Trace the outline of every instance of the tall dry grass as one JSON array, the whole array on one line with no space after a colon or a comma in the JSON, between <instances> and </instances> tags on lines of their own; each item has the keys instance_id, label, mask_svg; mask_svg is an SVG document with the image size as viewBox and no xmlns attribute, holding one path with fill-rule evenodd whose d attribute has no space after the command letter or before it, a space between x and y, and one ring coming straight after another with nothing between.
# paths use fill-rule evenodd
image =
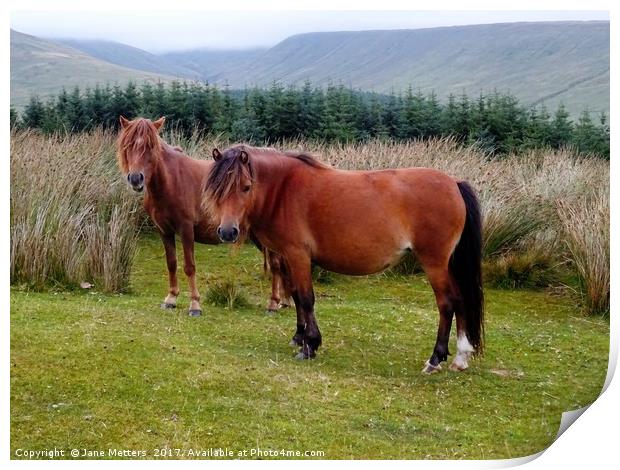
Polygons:
<instances>
[{"instance_id":1,"label":"tall dry grass","mask_svg":"<svg viewBox=\"0 0 620 470\"><path fill-rule=\"evenodd\" d=\"M595 188L593 192L572 201L558 201L557 210L562 225L563 239L568 248L571 259L576 269L581 285L587 312L608 315L610 310L610 262L609 258L610 242L610 219L609 188L605 186L600 186Z\"/></svg>"},{"instance_id":2,"label":"tall dry grass","mask_svg":"<svg viewBox=\"0 0 620 470\"><path fill-rule=\"evenodd\" d=\"M587 311L593 313L608 310L609 287L609 164L594 158L579 158L567 151L534 151L524 155L493 159L474 147L464 147L449 139L424 142L393 142L381 140L350 144L328 144L306 141L287 141L275 145L278 149L310 152L336 167L346 169L374 169L418 166L438 168L457 178L470 181L478 191L484 215L484 246L485 266L493 284L514 287L538 287L557 277L553 272L558 266L572 267L581 281ZM11 281L40 285L56 282L67 284L92 279L107 290L122 290L127 284L131 258L136 245L136 220L144 217L137 198L128 196L114 163L114 136L100 132L60 138L20 132L11 137ZM231 144L220 136L204 137L197 133L188 137L167 131L163 138L173 145L179 145L194 157L209 158L214 147L223 148ZM414 261L403 269L419 270Z\"/></svg>"},{"instance_id":3,"label":"tall dry grass","mask_svg":"<svg viewBox=\"0 0 620 470\"><path fill-rule=\"evenodd\" d=\"M11 282L26 284L37 289L52 285L73 286L86 282L93 283L97 289L113 292L122 291L128 287L131 262L137 245L136 214L139 201L128 193L116 167L114 155L114 136L101 132L80 135L47 137L30 131L12 133L11 138L11 186L10 209Z\"/></svg>"}]
</instances>

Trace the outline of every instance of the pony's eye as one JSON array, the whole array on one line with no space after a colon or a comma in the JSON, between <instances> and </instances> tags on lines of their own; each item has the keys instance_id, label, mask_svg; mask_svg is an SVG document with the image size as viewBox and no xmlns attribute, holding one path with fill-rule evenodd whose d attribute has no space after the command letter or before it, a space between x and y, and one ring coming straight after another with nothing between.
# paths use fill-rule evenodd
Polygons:
<instances>
[{"instance_id":1,"label":"pony's eye","mask_svg":"<svg viewBox=\"0 0 620 470\"><path fill-rule=\"evenodd\" d=\"M251 188L251 186L249 185L245 185L247 186L244 186L242 191L245 193L247 193Z\"/></svg>"}]
</instances>

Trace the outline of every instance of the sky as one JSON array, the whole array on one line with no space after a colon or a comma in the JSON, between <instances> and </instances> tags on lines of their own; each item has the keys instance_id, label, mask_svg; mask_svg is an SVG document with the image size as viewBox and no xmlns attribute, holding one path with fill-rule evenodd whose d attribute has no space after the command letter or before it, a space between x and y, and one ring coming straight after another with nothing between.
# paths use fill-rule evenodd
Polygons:
<instances>
[{"instance_id":1,"label":"sky","mask_svg":"<svg viewBox=\"0 0 620 470\"><path fill-rule=\"evenodd\" d=\"M446 26L524 21L599 20L609 20L609 13L605 11L397 11L181 11L120 12L108 11L57 11L12 11L11 16L11 28L21 32L41 37L53 38L100 39L120 42L155 53L196 48L223 49L239 49L271 46L291 35L307 32L382 29L411 29Z\"/></svg>"}]
</instances>

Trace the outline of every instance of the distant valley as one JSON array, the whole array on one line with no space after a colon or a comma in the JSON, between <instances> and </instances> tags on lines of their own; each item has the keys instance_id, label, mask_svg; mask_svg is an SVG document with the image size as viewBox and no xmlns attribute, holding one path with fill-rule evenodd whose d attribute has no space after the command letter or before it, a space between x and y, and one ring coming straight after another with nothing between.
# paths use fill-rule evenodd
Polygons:
<instances>
[{"instance_id":1,"label":"distant valley","mask_svg":"<svg viewBox=\"0 0 620 470\"><path fill-rule=\"evenodd\" d=\"M544 103L552 110L563 102L574 116L586 108L594 112L609 111L609 22L549 22L545 23L515 23L406 30L313 33L292 36L268 49L217 51L202 49L154 54L127 45L109 41L49 40L11 31L11 102L19 109L33 92L43 97L57 93L63 87L70 88L78 84L81 88L109 82L191 80L206 81L234 89L269 86L275 81L298 86L308 79L316 86L341 83L352 88L382 93L402 92L410 86L425 93L435 92L440 98L464 92L472 96L497 90L514 94L526 105Z\"/></svg>"}]
</instances>

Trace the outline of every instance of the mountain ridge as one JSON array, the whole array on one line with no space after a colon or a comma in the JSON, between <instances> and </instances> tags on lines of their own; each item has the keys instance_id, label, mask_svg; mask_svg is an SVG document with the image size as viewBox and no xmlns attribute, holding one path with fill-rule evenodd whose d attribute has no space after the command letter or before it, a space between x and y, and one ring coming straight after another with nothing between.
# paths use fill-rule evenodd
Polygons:
<instances>
[{"instance_id":1,"label":"mountain ridge","mask_svg":"<svg viewBox=\"0 0 620 470\"><path fill-rule=\"evenodd\" d=\"M270 86L275 80L286 85L299 85L307 80L318 86L340 83L357 89L382 93L403 92L410 86L425 93L435 92L442 100L450 94L466 93L472 96L496 91L512 93L525 105L545 104L553 110L562 102L574 116L585 109L609 112L609 21L563 21L504 23L414 29L318 32L295 34L266 49L223 51L203 48L155 54L112 41L62 40L97 59L120 66L132 65L138 74L142 70L165 73L166 77L206 81L235 89Z\"/></svg>"},{"instance_id":2,"label":"mountain ridge","mask_svg":"<svg viewBox=\"0 0 620 470\"><path fill-rule=\"evenodd\" d=\"M116 83L123 84L129 81L169 81L175 77L121 67L95 58L77 49L16 31L11 29L10 33L11 43L10 71L11 83L11 105L20 108L26 104L31 96L36 95L42 98L47 98L56 94L63 88L69 89L76 85L83 89L88 86L92 87L109 83Z\"/></svg>"}]
</instances>

